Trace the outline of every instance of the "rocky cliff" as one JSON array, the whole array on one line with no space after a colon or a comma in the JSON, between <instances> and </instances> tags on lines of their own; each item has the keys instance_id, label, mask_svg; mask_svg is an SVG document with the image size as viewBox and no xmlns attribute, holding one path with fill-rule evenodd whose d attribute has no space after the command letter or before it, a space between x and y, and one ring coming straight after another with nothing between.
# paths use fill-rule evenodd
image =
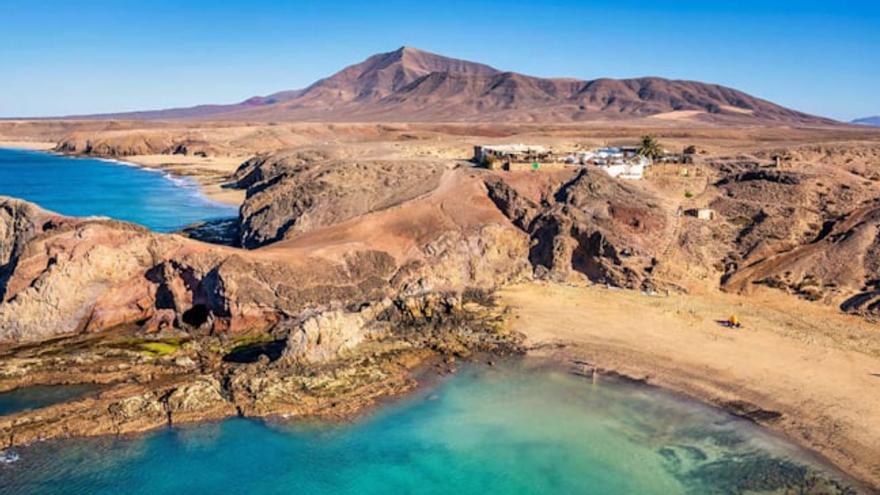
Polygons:
<instances>
[{"instance_id":1,"label":"rocky cliff","mask_svg":"<svg viewBox=\"0 0 880 495\"><path fill-rule=\"evenodd\" d=\"M670 221L656 199L622 182L612 179L602 171L581 169L538 202L531 200L499 176L492 176L486 180L489 195L495 203L516 225L531 237L529 259L539 276L547 276L564 282L577 272L592 281L613 286L651 290L659 287L652 274L659 261L659 256L669 234Z\"/></svg>"},{"instance_id":2,"label":"rocky cliff","mask_svg":"<svg viewBox=\"0 0 880 495\"><path fill-rule=\"evenodd\" d=\"M498 286L529 275L528 238L491 204L480 179L460 169L425 167L427 177L438 176L404 199L382 196L384 163L375 162L348 179L362 191L375 188L377 195L353 195L352 209L342 207L262 249L246 250L206 244L177 235L158 234L123 222L95 218L67 219L15 199L0 199L0 245L3 297L0 309L0 390L36 383L114 383L95 396L1 419L2 446L17 445L52 436L104 434L139 431L163 425L233 415L347 415L384 396L413 388L412 370L440 356L447 361L479 351L519 352L519 337L498 324L502 317L485 295ZM285 186L315 191L315 202L333 209L335 189L310 188L307 184L325 175L305 173Z\"/></svg>"},{"instance_id":3,"label":"rocky cliff","mask_svg":"<svg viewBox=\"0 0 880 495\"><path fill-rule=\"evenodd\" d=\"M454 199L449 191L427 194L438 189L441 175L479 188L480 182L433 163L401 163L371 162L345 170L337 161L301 166L287 162L286 157L264 161L240 179L246 183L255 174L267 174L266 180L256 180L249 186L249 202L242 209L244 239L265 243L283 237L289 232L276 226L288 224L291 234L314 233L313 237L275 243L269 250L246 251L205 244L174 235L157 234L132 225L104 219L67 219L14 199L0 199L0 239L2 303L0 307L0 341L32 341L70 333L99 331L130 323L149 331L173 327L199 333L264 331L282 321L300 319L303 315L407 295L444 291L460 292L470 288L488 289L528 273L526 238L484 199L484 204L469 205L467 215L452 215L445 205ZM371 223L375 238L365 239L354 226ZM431 225L413 223L408 214L421 214Z\"/></svg>"}]
</instances>

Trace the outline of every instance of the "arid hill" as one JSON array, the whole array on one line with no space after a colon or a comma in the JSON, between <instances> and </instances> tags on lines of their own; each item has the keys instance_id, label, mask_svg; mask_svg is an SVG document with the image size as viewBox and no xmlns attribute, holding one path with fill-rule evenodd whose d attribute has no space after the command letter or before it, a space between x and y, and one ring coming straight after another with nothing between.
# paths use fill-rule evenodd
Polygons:
<instances>
[{"instance_id":1,"label":"arid hill","mask_svg":"<svg viewBox=\"0 0 880 495\"><path fill-rule=\"evenodd\" d=\"M877 127L880 127L880 116L874 116L872 117L868 117L856 119L851 122L854 124L865 125Z\"/></svg>"},{"instance_id":2,"label":"arid hill","mask_svg":"<svg viewBox=\"0 0 880 495\"><path fill-rule=\"evenodd\" d=\"M505 121L510 122L565 122L643 118L697 121L706 123L733 124L832 125L834 121L789 109L733 89L714 84L649 77L619 80L604 78L589 81L570 78L541 78L498 70L487 65L446 57L406 46L394 51L375 55L360 63L348 67L301 90L284 91L263 97L254 97L232 105L203 105L187 108L90 116L96 119L201 119L246 121L405 122Z\"/></svg>"}]
</instances>

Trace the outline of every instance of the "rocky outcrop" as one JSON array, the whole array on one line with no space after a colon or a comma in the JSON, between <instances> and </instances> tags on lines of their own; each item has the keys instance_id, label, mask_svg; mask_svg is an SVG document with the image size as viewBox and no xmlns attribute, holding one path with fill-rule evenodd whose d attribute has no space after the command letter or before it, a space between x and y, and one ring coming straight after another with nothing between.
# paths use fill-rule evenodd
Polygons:
<instances>
[{"instance_id":1,"label":"rocky outcrop","mask_svg":"<svg viewBox=\"0 0 880 495\"><path fill-rule=\"evenodd\" d=\"M435 189L446 166L442 163L407 160L371 161L332 159L326 151L299 150L256 158L244 163L236 173L237 185L248 188L247 197L240 210L241 245L247 248L254 248L318 228L338 223L371 212L397 205Z\"/></svg>"},{"instance_id":2,"label":"rocky outcrop","mask_svg":"<svg viewBox=\"0 0 880 495\"><path fill-rule=\"evenodd\" d=\"M0 301L3 301L9 279L17 264L19 258L24 248L30 240L41 232L48 220L47 215L34 205L26 202L0 196Z\"/></svg>"},{"instance_id":3,"label":"rocky outcrop","mask_svg":"<svg viewBox=\"0 0 880 495\"><path fill-rule=\"evenodd\" d=\"M58 224L43 224L43 233L32 238L19 249L15 268L7 278L0 313L0 341L34 341L61 334L105 328L141 318L151 305L151 294L147 285L135 283L155 262L182 246L182 239L174 237L160 237L136 226L111 221L86 219L81 221L66 220ZM16 237L27 236L27 223Z\"/></svg>"},{"instance_id":4,"label":"rocky outcrop","mask_svg":"<svg viewBox=\"0 0 880 495\"><path fill-rule=\"evenodd\" d=\"M178 132L157 129L132 132L124 130L107 130L100 133L91 133L75 132L62 138L55 147L55 152L119 158L138 155L170 155L215 156L227 153L233 149L204 139L199 132L189 132L185 130Z\"/></svg>"},{"instance_id":5,"label":"rocky outcrop","mask_svg":"<svg viewBox=\"0 0 880 495\"><path fill-rule=\"evenodd\" d=\"M490 197L504 214L515 224L529 234L531 241L529 259L539 276L546 275L557 280L566 280L574 273L582 274L592 281L620 287L652 289L658 286L652 274L659 261L660 250L669 237L669 220L654 198L622 182L610 178L603 171L583 169L568 182L564 183L540 205L519 193L500 176L492 176L485 181Z\"/></svg>"},{"instance_id":6,"label":"rocky outcrop","mask_svg":"<svg viewBox=\"0 0 880 495\"><path fill-rule=\"evenodd\" d=\"M528 273L528 240L489 205L473 205L474 219L452 216L437 201L416 199L400 212L423 211L432 228L399 220L396 212L388 213L385 220L397 237L390 244L378 238L372 246L346 227L335 233L322 234L350 247L331 254L322 242L251 252L200 243L179 236L157 234L130 224L103 219L65 219L13 200L5 201L3 221L1 251L4 255L4 296L0 309L0 341L35 341L69 333L102 331L121 325L135 325L147 332L175 328L195 333L236 333L268 330L282 321L297 320L307 313L375 302L405 294L422 294L438 291L462 291L468 288L490 289ZM360 184L361 189L380 188L386 179L373 171L373 182Z\"/></svg>"},{"instance_id":7,"label":"rocky outcrop","mask_svg":"<svg viewBox=\"0 0 880 495\"><path fill-rule=\"evenodd\" d=\"M385 299L376 303L368 304L356 311L350 312L339 309L324 312L307 318L299 324L289 333L284 353L284 359L305 363L324 362L343 357L344 353L350 351L369 338L380 338L390 330L374 324L377 317L392 304L391 300Z\"/></svg>"},{"instance_id":8,"label":"rocky outcrop","mask_svg":"<svg viewBox=\"0 0 880 495\"><path fill-rule=\"evenodd\" d=\"M0 307L0 341L33 341L64 334L104 330L123 324L137 324L148 331L174 327L206 332L236 332L266 329L283 318L313 308L383 297L391 288L389 281L396 271L393 259L380 252L354 252L338 263L316 258L308 265L248 259L232 251L196 243L177 236L157 235L137 227L112 221L83 221L49 231L29 243L17 260L17 267L7 282L5 298Z\"/></svg>"},{"instance_id":9,"label":"rocky outcrop","mask_svg":"<svg viewBox=\"0 0 880 495\"><path fill-rule=\"evenodd\" d=\"M875 293L880 265L877 247L878 209L874 184L866 178L864 162L876 158L876 151L870 148L855 153L846 149L808 148L772 152L772 156L785 156L781 166L740 163L721 163L716 165L722 177L714 184L720 194L710 205L727 221L716 232L728 252L722 261L724 272L721 282L722 289L745 293L758 285L782 290L806 299L836 305L845 311L874 317L877 312ZM821 163L832 158L840 152L848 165L846 169ZM794 163L808 157L817 163Z\"/></svg>"},{"instance_id":10,"label":"rocky outcrop","mask_svg":"<svg viewBox=\"0 0 880 495\"><path fill-rule=\"evenodd\" d=\"M478 351L506 354L522 352L522 336L509 331L503 323L504 315L481 290L463 294L428 294L363 306L356 310L329 310L313 314L295 325L276 327L275 334L288 332L282 352L277 357L261 352L250 353L251 359L243 361L228 358L244 354L242 349L259 348L263 342L256 333L238 338L172 332L145 338L128 331L74 336L55 340L43 347L28 345L3 348L0 363L0 390L29 384L93 382L105 384L100 390L69 402L0 417L0 449L55 437L102 435L145 431L166 425L221 418L234 415L253 416L280 415L286 417L323 416L337 417L351 415L383 397L412 389L416 384L412 371L440 356L450 362Z\"/></svg>"}]
</instances>

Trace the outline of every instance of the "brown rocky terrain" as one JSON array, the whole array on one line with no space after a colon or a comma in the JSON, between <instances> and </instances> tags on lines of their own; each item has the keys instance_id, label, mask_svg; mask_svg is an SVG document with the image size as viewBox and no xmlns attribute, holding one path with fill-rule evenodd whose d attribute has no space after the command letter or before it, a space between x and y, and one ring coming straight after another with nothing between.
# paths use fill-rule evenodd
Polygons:
<instances>
[{"instance_id":1,"label":"brown rocky terrain","mask_svg":"<svg viewBox=\"0 0 880 495\"><path fill-rule=\"evenodd\" d=\"M235 105L204 105L188 108L79 117L94 119L198 119L251 121L386 122L500 122L571 122L595 120L618 120L658 116L663 119L685 119L717 124L832 125L832 120L801 113L721 85L650 77L618 80L605 78L587 81L569 78L542 78L498 70L483 64L446 57L409 47L402 47L397 50L372 56L360 63L348 67L301 90L285 91L263 97L253 97Z\"/></svg>"},{"instance_id":2,"label":"brown rocky terrain","mask_svg":"<svg viewBox=\"0 0 880 495\"><path fill-rule=\"evenodd\" d=\"M875 287L877 275L877 214L878 180L876 165L880 152L876 145L833 146L802 146L784 150L774 149L759 151L751 158L712 162L715 183L706 195L706 202L724 218L726 225L717 231L727 252L719 266L723 271L721 287L727 291L746 292L759 285L781 289L804 298L837 306L846 311L869 315L876 314ZM772 163L779 156L779 166Z\"/></svg>"},{"instance_id":3,"label":"brown rocky terrain","mask_svg":"<svg viewBox=\"0 0 880 495\"><path fill-rule=\"evenodd\" d=\"M529 234L532 240L529 258L539 277L545 274L558 281L567 281L573 273L579 273L594 282L635 289L653 290L657 288L651 275L665 237L669 235L670 219L653 196L608 177L604 172L582 169L571 173L567 180L536 202L517 191L515 182L511 185L501 177L491 177L486 181L490 196L496 204L516 225Z\"/></svg>"},{"instance_id":4,"label":"brown rocky terrain","mask_svg":"<svg viewBox=\"0 0 880 495\"><path fill-rule=\"evenodd\" d=\"M692 300L729 296L755 302L745 324L778 325L771 348L786 354L785 339L796 333L798 356L810 354L809 344L854 353L870 368L880 345L868 329L878 314L880 134L867 129L689 128L678 123L641 126L432 124L212 124L108 122L0 122L0 138L58 141L58 151L170 163L173 156L187 159L175 165L207 183L245 191L238 220L230 225L232 247L206 243L181 235L165 235L107 219L66 218L9 197L0 201L0 390L31 384L99 382L107 387L82 399L0 419L0 437L15 445L50 436L140 431L166 424L232 415L349 415L381 397L413 388L419 368L481 351L520 352L522 328L490 296L515 281L544 280L555 286L597 284ZM632 142L650 132L672 151L695 145L694 164L654 165L645 181L619 181L594 168L555 166L522 172L479 169L466 162L475 144L520 141L565 151ZM842 312L858 314L859 332L847 333L843 323L829 333L801 323L758 317L769 293L799 309L806 303L815 318ZM859 465L858 453L829 439L839 415L804 413L799 428L815 428L822 445L798 433L800 441L848 455L842 465ZM740 307L713 303L698 331L707 331ZM742 384L751 405L777 411L759 391ZM872 380L859 376L851 393L867 393ZM230 160L238 166L201 171L212 160ZM786 379L808 374L791 357ZM620 353L597 353L596 359L613 356L608 368L622 367ZM800 395L785 403L785 415L797 416ZM712 209L714 220L695 217L699 208ZM662 367L684 374L688 364ZM701 334L695 341L727 339Z\"/></svg>"},{"instance_id":5,"label":"brown rocky terrain","mask_svg":"<svg viewBox=\"0 0 880 495\"><path fill-rule=\"evenodd\" d=\"M526 238L486 199L468 212L454 204L461 191L479 191L482 183L461 170L449 169L433 191L410 201L401 217L401 206L387 205L355 223L331 216L314 219L309 241L293 240L274 243L269 249L248 252L202 243L174 235L159 235L129 224L101 219L67 219L14 199L2 199L3 302L0 306L0 340L5 341L0 389L35 383L112 382L112 386L95 397L3 418L0 424L7 446L59 435L117 433L233 414L340 415L353 413L378 397L412 388L411 371L435 355L462 356L477 350L510 352L517 349L518 338L495 323L498 317L481 294L527 273ZM396 238L362 236L362 227L378 233L393 232ZM364 172L360 180L382 183L382 176Z\"/></svg>"},{"instance_id":6,"label":"brown rocky terrain","mask_svg":"<svg viewBox=\"0 0 880 495\"><path fill-rule=\"evenodd\" d=\"M437 188L446 169L446 164L439 161L398 160L369 161L334 158L333 153L320 150L302 150L289 153L283 153L257 157L244 163L233 176L235 187L245 187L249 191L241 209L241 245L251 248L266 244L319 227L354 218L375 210L382 210L433 191Z\"/></svg>"}]
</instances>

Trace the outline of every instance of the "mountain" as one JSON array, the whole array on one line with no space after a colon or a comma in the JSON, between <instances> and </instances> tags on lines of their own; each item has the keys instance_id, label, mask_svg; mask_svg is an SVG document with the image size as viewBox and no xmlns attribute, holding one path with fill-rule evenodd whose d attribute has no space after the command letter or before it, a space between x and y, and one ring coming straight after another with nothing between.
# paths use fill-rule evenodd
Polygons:
<instances>
[{"instance_id":1,"label":"mountain","mask_svg":"<svg viewBox=\"0 0 880 495\"><path fill-rule=\"evenodd\" d=\"M867 117L853 120L852 123L854 124L872 126L876 127L880 127L880 116L874 116L872 117Z\"/></svg>"},{"instance_id":2,"label":"mountain","mask_svg":"<svg viewBox=\"0 0 880 495\"><path fill-rule=\"evenodd\" d=\"M205 105L187 108L91 116L87 118L142 119L196 119L278 121L464 121L561 122L642 118L715 122L797 125L829 125L835 121L792 110L727 87L706 83L649 77L630 79L598 79L589 81L567 78L540 78L496 69L487 65L443 56L408 47L403 47L395 51L372 56L360 63L348 67L301 90L285 91L264 97L255 97L232 105Z\"/></svg>"},{"instance_id":3,"label":"mountain","mask_svg":"<svg viewBox=\"0 0 880 495\"><path fill-rule=\"evenodd\" d=\"M127 112L82 116L74 116L70 118L108 119L160 120L191 119L207 118L215 116L258 107L271 105L295 98L301 94L302 90L287 90L264 96L254 96L239 103L229 104L209 104L180 108Z\"/></svg>"}]
</instances>

